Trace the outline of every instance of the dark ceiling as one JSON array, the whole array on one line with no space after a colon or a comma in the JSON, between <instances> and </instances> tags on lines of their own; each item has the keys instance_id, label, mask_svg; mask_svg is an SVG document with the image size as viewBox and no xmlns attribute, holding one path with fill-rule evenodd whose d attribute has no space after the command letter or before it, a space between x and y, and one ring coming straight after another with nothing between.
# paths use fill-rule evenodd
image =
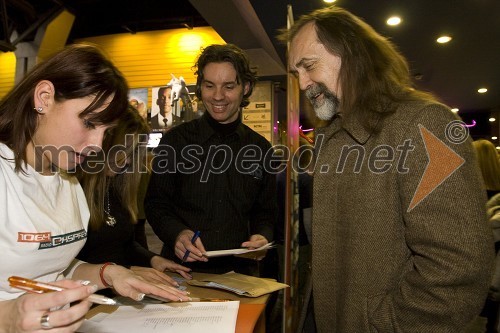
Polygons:
<instances>
[{"instance_id":1,"label":"dark ceiling","mask_svg":"<svg viewBox=\"0 0 500 333\"><path fill-rule=\"evenodd\" d=\"M450 106L460 108L460 113L473 112L500 112L500 67L497 63L500 53L500 0L379 0L375 1L359 0L337 0L336 5L346 8L364 19L378 31L391 39L408 59L418 88L432 92ZM0 0L2 16L0 35L2 49L7 49L12 42L28 41L33 38L36 26L64 7L76 16L69 40L90 36L119 33L169 29L190 26L213 26L226 41L248 48L244 45L247 40L244 29L258 35L257 29L260 23L281 61L285 65L285 48L275 41L276 30L286 25L287 4L291 4L295 17L326 5L320 0L97 0ZM224 21L229 23L234 11L228 4L241 9L243 17L251 16L248 12L255 12L258 21L239 20L229 28L224 26ZM399 27L389 27L384 22L392 14L399 14L403 20ZM435 43L436 38L445 33L454 37L450 43L443 45ZM18 32L17 40L6 39L14 29ZM484 86L488 88L487 94L478 94L477 89Z\"/></svg>"}]
</instances>

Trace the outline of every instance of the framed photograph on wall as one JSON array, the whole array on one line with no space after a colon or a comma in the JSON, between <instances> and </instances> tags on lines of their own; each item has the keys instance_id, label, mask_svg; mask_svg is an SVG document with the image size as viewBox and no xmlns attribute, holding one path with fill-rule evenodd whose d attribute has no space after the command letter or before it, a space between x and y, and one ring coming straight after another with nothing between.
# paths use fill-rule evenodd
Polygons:
<instances>
[{"instance_id":1,"label":"framed photograph on wall","mask_svg":"<svg viewBox=\"0 0 500 333\"><path fill-rule=\"evenodd\" d=\"M152 90L151 125L153 132L165 132L172 127L199 117L204 111L203 105L195 96L195 85L186 85L185 93L181 93L179 97L176 96L175 91L172 93L172 87L168 86L153 87Z\"/></svg>"}]
</instances>

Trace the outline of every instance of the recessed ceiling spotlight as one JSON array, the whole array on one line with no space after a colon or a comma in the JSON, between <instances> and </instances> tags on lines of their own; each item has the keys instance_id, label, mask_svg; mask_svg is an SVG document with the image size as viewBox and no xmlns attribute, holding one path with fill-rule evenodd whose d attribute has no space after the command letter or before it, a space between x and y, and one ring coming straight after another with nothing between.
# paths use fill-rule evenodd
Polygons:
<instances>
[{"instance_id":1,"label":"recessed ceiling spotlight","mask_svg":"<svg viewBox=\"0 0 500 333\"><path fill-rule=\"evenodd\" d=\"M451 111L455 113L459 111L459 108L452 108Z\"/></svg>"},{"instance_id":2,"label":"recessed ceiling spotlight","mask_svg":"<svg viewBox=\"0 0 500 333\"><path fill-rule=\"evenodd\" d=\"M326 3L332 3L336 2L336 0L322 0Z\"/></svg>"},{"instance_id":3,"label":"recessed ceiling spotlight","mask_svg":"<svg viewBox=\"0 0 500 333\"><path fill-rule=\"evenodd\" d=\"M492 140L496 140L499 138L495 136L492 136L491 138Z\"/></svg>"},{"instance_id":4,"label":"recessed ceiling spotlight","mask_svg":"<svg viewBox=\"0 0 500 333\"><path fill-rule=\"evenodd\" d=\"M497 119L492 117L490 118L489 119L490 122L495 122L496 120Z\"/></svg>"},{"instance_id":5,"label":"recessed ceiling spotlight","mask_svg":"<svg viewBox=\"0 0 500 333\"><path fill-rule=\"evenodd\" d=\"M498 150L500 150L500 147L498 146L495 148Z\"/></svg>"},{"instance_id":6,"label":"recessed ceiling spotlight","mask_svg":"<svg viewBox=\"0 0 500 333\"><path fill-rule=\"evenodd\" d=\"M481 88L477 90L479 94L480 92L482 94L487 92L488 91L487 88Z\"/></svg>"},{"instance_id":7,"label":"recessed ceiling spotlight","mask_svg":"<svg viewBox=\"0 0 500 333\"><path fill-rule=\"evenodd\" d=\"M386 24L390 26L395 26L400 24L401 22L401 18L397 16L393 16L388 19L387 18Z\"/></svg>"},{"instance_id":8,"label":"recessed ceiling spotlight","mask_svg":"<svg viewBox=\"0 0 500 333\"><path fill-rule=\"evenodd\" d=\"M452 37L448 36L441 36L436 40L437 42L442 44L447 43L452 40Z\"/></svg>"}]
</instances>

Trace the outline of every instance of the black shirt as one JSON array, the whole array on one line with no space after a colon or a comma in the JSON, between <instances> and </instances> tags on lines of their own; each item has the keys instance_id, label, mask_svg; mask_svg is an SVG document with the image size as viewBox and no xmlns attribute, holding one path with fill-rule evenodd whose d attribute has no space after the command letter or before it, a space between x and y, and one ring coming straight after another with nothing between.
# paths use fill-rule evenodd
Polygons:
<instances>
[{"instance_id":1,"label":"black shirt","mask_svg":"<svg viewBox=\"0 0 500 333\"><path fill-rule=\"evenodd\" d=\"M213 121L207 112L200 118L180 125L167 132L154 152L153 170L145 201L145 210L148 221L160 239L165 243L164 254L171 259L178 259L174 254L175 240L181 231L187 229L201 232L201 239L207 251L238 248L253 234L261 234L271 242L273 238L273 230L277 215L276 180L270 166L272 147L266 139L239 121L225 125L209 124ZM240 266L249 264L233 257L211 258L207 263L199 262L185 264L197 271L220 273L232 270L243 272Z\"/></svg>"},{"instance_id":2,"label":"black shirt","mask_svg":"<svg viewBox=\"0 0 500 333\"><path fill-rule=\"evenodd\" d=\"M89 228L85 245L77 256L78 259L94 264L110 262L125 266L136 266L151 267L151 258L156 254L144 248L135 240L134 229L135 227L127 210L122 207L116 192L111 185L109 191L110 199L110 214L115 218L117 223L112 227L104 223L99 230L93 230Z\"/></svg>"}]
</instances>

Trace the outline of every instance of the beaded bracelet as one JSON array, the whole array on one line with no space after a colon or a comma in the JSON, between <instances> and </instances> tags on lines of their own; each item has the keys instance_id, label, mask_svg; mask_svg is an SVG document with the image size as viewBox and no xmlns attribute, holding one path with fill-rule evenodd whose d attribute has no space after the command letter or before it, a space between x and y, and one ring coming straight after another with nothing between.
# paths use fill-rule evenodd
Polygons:
<instances>
[{"instance_id":1,"label":"beaded bracelet","mask_svg":"<svg viewBox=\"0 0 500 333\"><path fill-rule=\"evenodd\" d=\"M106 288L113 286L109 284L108 284L104 278L104 276L103 274L106 267L110 265L116 265L115 263L111 262L106 262L100 267L99 272L99 276L102 283Z\"/></svg>"}]
</instances>

